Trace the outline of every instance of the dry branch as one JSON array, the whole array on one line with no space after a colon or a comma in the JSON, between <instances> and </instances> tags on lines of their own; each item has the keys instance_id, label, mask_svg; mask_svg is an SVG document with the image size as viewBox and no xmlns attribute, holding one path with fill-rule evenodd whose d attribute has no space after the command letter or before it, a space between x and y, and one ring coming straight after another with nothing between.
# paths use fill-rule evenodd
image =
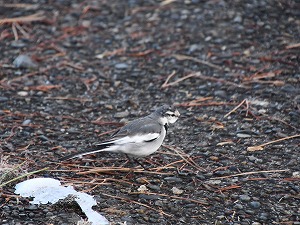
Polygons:
<instances>
[{"instance_id":1,"label":"dry branch","mask_svg":"<svg viewBox=\"0 0 300 225\"><path fill-rule=\"evenodd\" d=\"M103 195L108 197L117 199L127 202L132 203L143 206L159 213L160 214L170 217L173 215L168 214L161 210L159 210L148 205L126 198L117 196L115 196L103 193L100 193Z\"/></svg>"},{"instance_id":2,"label":"dry branch","mask_svg":"<svg viewBox=\"0 0 300 225\"><path fill-rule=\"evenodd\" d=\"M232 110L225 115L224 118L228 117L230 114L234 112L246 102L248 101L245 99L243 101Z\"/></svg>"},{"instance_id":3,"label":"dry branch","mask_svg":"<svg viewBox=\"0 0 300 225\"><path fill-rule=\"evenodd\" d=\"M181 61L184 60L189 60L194 61L201 64L214 68L220 70L222 70L222 67L216 65L206 61L198 59L199 58L196 58L189 56L178 54L173 54L172 56L176 58L176 59Z\"/></svg>"},{"instance_id":4,"label":"dry branch","mask_svg":"<svg viewBox=\"0 0 300 225\"><path fill-rule=\"evenodd\" d=\"M283 170L276 170L260 171L253 171L247 172L236 174L226 176L218 177L210 178L213 179L222 179L234 177L239 176L243 176L255 174L266 173L272 173L281 172L285 172L289 171L289 169L285 169Z\"/></svg>"},{"instance_id":5,"label":"dry branch","mask_svg":"<svg viewBox=\"0 0 300 225\"><path fill-rule=\"evenodd\" d=\"M205 205L209 205L209 203L202 201L197 200L189 198L181 197L173 195L170 195L158 193L146 192L142 192L142 195L143 194L148 195L155 195L165 197L176 199L192 202L198 204ZM134 192L130 192L130 194L135 195L139 195L141 192Z\"/></svg>"},{"instance_id":6,"label":"dry branch","mask_svg":"<svg viewBox=\"0 0 300 225\"><path fill-rule=\"evenodd\" d=\"M10 23L25 23L37 21L42 21L46 18L45 17L42 13L38 12L40 13L37 13L27 16L16 17L12 18L8 18L0 19L0 25Z\"/></svg>"},{"instance_id":7,"label":"dry branch","mask_svg":"<svg viewBox=\"0 0 300 225\"><path fill-rule=\"evenodd\" d=\"M185 76L176 80L173 82L168 83L168 82L175 74L174 70L168 77L164 83L161 87L164 88L168 88L166 87L172 86L182 81L192 77L196 77L196 76L200 75L200 72L192 73Z\"/></svg>"},{"instance_id":8,"label":"dry branch","mask_svg":"<svg viewBox=\"0 0 300 225\"><path fill-rule=\"evenodd\" d=\"M295 135L279 139L268 142L257 146L252 146L247 148L247 151L258 151L263 150L263 147L268 145L271 144L282 141L294 138L300 137L300 134L296 135Z\"/></svg>"}]
</instances>

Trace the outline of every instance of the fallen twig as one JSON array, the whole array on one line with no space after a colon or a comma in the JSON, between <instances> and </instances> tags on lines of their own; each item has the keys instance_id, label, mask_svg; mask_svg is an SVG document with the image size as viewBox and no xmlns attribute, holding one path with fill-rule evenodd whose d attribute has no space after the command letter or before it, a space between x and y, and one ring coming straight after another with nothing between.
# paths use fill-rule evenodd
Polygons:
<instances>
[{"instance_id":1,"label":"fallen twig","mask_svg":"<svg viewBox=\"0 0 300 225\"><path fill-rule=\"evenodd\" d=\"M193 77L199 78L205 80L216 82L224 83L224 84L236 87L243 88L249 88L241 84L237 84L233 82L229 81L219 78L217 78L209 76L202 75L201 72L194 72L187 75L174 81L169 83L169 81L175 74L175 72L172 72L167 78L163 85L160 87L165 88L172 86L179 83L180 82L186 79Z\"/></svg>"},{"instance_id":2,"label":"fallen twig","mask_svg":"<svg viewBox=\"0 0 300 225\"><path fill-rule=\"evenodd\" d=\"M82 174L99 173L104 173L119 172L123 172L144 173L154 174L165 175L169 175L173 173L165 173L152 171L148 171L143 169L132 168L116 167L95 167L97 168L93 168L86 171L78 172L76 173L82 175Z\"/></svg>"},{"instance_id":3,"label":"fallen twig","mask_svg":"<svg viewBox=\"0 0 300 225\"><path fill-rule=\"evenodd\" d=\"M214 64L200 59L189 56L178 54L173 54L172 56L176 58L176 59L181 61L184 60L189 60L194 61L198 63L203 64L210 67L220 70L222 70L222 67L218 66Z\"/></svg>"},{"instance_id":4,"label":"fallen twig","mask_svg":"<svg viewBox=\"0 0 300 225\"><path fill-rule=\"evenodd\" d=\"M200 73L201 72L192 73L185 76L176 80L173 82L168 83L168 82L175 74L174 70L167 78L163 85L160 87L165 88L166 88L170 86L172 86L180 82L189 78L198 76Z\"/></svg>"},{"instance_id":5,"label":"fallen twig","mask_svg":"<svg viewBox=\"0 0 300 225\"><path fill-rule=\"evenodd\" d=\"M234 177L239 176L243 176L255 174L264 173L269 173L284 172L289 171L289 169L286 169L282 170L276 170L260 171L253 171L247 172L236 174L225 176L219 177L209 178L212 179L222 179Z\"/></svg>"},{"instance_id":6,"label":"fallen twig","mask_svg":"<svg viewBox=\"0 0 300 225\"><path fill-rule=\"evenodd\" d=\"M55 97L45 97L45 99L61 100L76 101L84 102L88 102L92 101L91 99L81 98L63 97L65 96L59 96Z\"/></svg>"},{"instance_id":7,"label":"fallen twig","mask_svg":"<svg viewBox=\"0 0 300 225\"><path fill-rule=\"evenodd\" d=\"M293 44L286 46L286 49L299 48L300 48L300 43L296 43L298 44Z\"/></svg>"},{"instance_id":8,"label":"fallen twig","mask_svg":"<svg viewBox=\"0 0 300 225\"><path fill-rule=\"evenodd\" d=\"M234 105L237 103L222 102L218 102L212 101L214 102L200 103L193 103L187 102L175 104L175 106L188 107L195 107L210 106L215 106L230 105Z\"/></svg>"},{"instance_id":9,"label":"fallen twig","mask_svg":"<svg viewBox=\"0 0 300 225\"><path fill-rule=\"evenodd\" d=\"M246 99L245 98L242 102L229 112L224 116L224 118L228 117L230 114L234 112L246 102L248 104Z\"/></svg>"},{"instance_id":10,"label":"fallen twig","mask_svg":"<svg viewBox=\"0 0 300 225\"><path fill-rule=\"evenodd\" d=\"M23 23L37 21L42 21L46 18L45 17L42 13L38 12L40 13L36 13L28 16L24 16L12 18L8 18L0 19L0 25L8 23Z\"/></svg>"},{"instance_id":11,"label":"fallen twig","mask_svg":"<svg viewBox=\"0 0 300 225\"><path fill-rule=\"evenodd\" d=\"M215 191L216 192L222 192L234 189L241 188L241 186L237 185L232 185L230 186L221 188Z\"/></svg>"},{"instance_id":12,"label":"fallen twig","mask_svg":"<svg viewBox=\"0 0 300 225\"><path fill-rule=\"evenodd\" d=\"M187 201L203 205L209 205L209 203L202 201L197 200L183 197L179 197L179 196L163 194L159 193L145 192L130 192L130 194L135 195L143 194L148 195L155 195L165 197L176 199Z\"/></svg>"},{"instance_id":13,"label":"fallen twig","mask_svg":"<svg viewBox=\"0 0 300 225\"><path fill-rule=\"evenodd\" d=\"M159 210L148 205L126 198L117 196L115 196L103 193L99 193L102 195L113 198L118 199L123 201L132 203L143 206L159 213L160 214L170 217L173 215L171 215L166 213L162 210Z\"/></svg>"},{"instance_id":14,"label":"fallen twig","mask_svg":"<svg viewBox=\"0 0 300 225\"><path fill-rule=\"evenodd\" d=\"M48 170L48 167L38 170L27 173L12 179L8 181L1 184L0 183L0 188L10 183L18 180L24 177L25 177L38 173L43 171Z\"/></svg>"},{"instance_id":15,"label":"fallen twig","mask_svg":"<svg viewBox=\"0 0 300 225\"><path fill-rule=\"evenodd\" d=\"M268 145L271 144L285 140L291 139L294 138L300 137L300 134L296 135L295 135L287 137L282 138L268 142L260 145L248 147L247 150L248 151L252 151L250 152L257 151L263 150L263 147Z\"/></svg>"},{"instance_id":16,"label":"fallen twig","mask_svg":"<svg viewBox=\"0 0 300 225\"><path fill-rule=\"evenodd\" d=\"M188 164L193 167L197 169L197 170L204 171L203 168L199 167L197 163L196 163L186 154L182 152L181 152L175 148L170 146L162 145L166 148L173 151L178 155Z\"/></svg>"}]
</instances>

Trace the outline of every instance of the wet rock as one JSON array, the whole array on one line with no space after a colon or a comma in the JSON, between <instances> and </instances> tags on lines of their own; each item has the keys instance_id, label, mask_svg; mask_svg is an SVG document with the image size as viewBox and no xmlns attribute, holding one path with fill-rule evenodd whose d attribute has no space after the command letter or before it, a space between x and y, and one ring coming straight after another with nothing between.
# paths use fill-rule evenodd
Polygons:
<instances>
[{"instance_id":1,"label":"wet rock","mask_svg":"<svg viewBox=\"0 0 300 225\"><path fill-rule=\"evenodd\" d=\"M261 206L260 202L254 201L253 201L249 203L251 207L256 209L260 207Z\"/></svg>"},{"instance_id":2,"label":"wet rock","mask_svg":"<svg viewBox=\"0 0 300 225\"><path fill-rule=\"evenodd\" d=\"M20 55L13 61L13 65L18 68L36 68L37 66L38 65L34 62L33 61L28 55Z\"/></svg>"},{"instance_id":3,"label":"wet rock","mask_svg":"<svg viewBox=\"0 0 300 225\"><path fill-rule=\"evenodd\" d=\"M29 125L31 122L31 120L29 119L25 120L22 122L23 127L24 126Z\"/></svg>"},{"instance_id":4,"label":"wet rock","mask_svg":"<svg viewBox=\"0 0 300 225\"><path fill-rule=\"evenodd\" d=\"M115 64L115 68L120 70L124 70L128 68L128 64L124 63L117 63L119 64Z\"/></svg>"},{"instance_id":5,"label":"wet rock","mask_svg":"<svg viewBox=\"0 0 300 225\"><path fill-rule=\"evenodd\" d=\"M9 100L9 98L0 96L0 102L4 102Z\"/></svg>"},{"instance_id":6,"label":"wet rock","mask_svg":"<svg viewBox=\"0 0 300 225\"><path fill-rule=\"evenodd\" d=\"M177 177L165 177L164 180L171 183L172 182L182 182L182 179Z\"/></svg>"},{"instance_id":7,"label":"wet rock","mask_svg":"<svg viewBox=\"0 0 300 225\"><path fill-rule=\"evenodd\" d=\"M128 113L130 112L126 110L126 111L115 113L114 117L116 118L120 118L118 119L123 118L124 118L128 117L130 113Z\"/></svg>"},{"instance_id":8,"label":"wet rock","mask_svg":"<svg viewBox=\"0 0 300 225\"><path fill-rule=\"evenodd\" d=\"M240 210L244 208L242 204L236 204L235 203L234 208L239 209L240 209Z\"/></svg>"},{"instance_id":9,"label":"wet rock","mask_svg":"<svg viewBox=\"0 0 300 225\"><path fill-rule=\"evenodd\" d=\"M252 198L250 196L246 195L240 195L239 197L241 201L248 201Z\"/></svg>"}]
</instances>

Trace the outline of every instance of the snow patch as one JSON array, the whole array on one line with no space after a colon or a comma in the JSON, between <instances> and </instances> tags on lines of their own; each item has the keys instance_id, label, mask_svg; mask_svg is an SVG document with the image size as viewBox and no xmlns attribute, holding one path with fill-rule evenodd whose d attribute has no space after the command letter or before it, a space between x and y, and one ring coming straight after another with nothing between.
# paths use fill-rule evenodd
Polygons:
<instances>
[{"instance_id":1,"label":"snow patch","mask_svg":"<svg viewBox=\"0 0 300 225\"><path fill-rule=\"evenodd\" d=\"M35 197L31 204L47 204L48 202L53 204L59 201L65 199L69 194L75 197L74 199L78 204L86 215L90 223L91 221L93 225L108 225L109 223L107 219L97 212L92 209L92 205L93 206L97 204L96 200L92 196L85 193L78 192L71 186L65 187L61 185L60 181L56 180L52 178L34 178L17 184L15 188L15 193L19 194L23 197Z\"/></svg>"}]
</instances>

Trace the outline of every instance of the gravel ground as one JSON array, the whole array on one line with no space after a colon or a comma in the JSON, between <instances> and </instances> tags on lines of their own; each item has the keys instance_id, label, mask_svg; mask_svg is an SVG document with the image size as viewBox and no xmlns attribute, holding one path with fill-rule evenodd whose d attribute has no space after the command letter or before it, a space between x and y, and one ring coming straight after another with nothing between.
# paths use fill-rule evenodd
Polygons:
<instances>
[{"instance_id":1,"label":"gravel ground","mask_svg":"<svg viewBox=\"0 0 300 225\"><path fill-rule=\"evenodd\" d=\"M0 183L47 167L48 169L19 179L1 187L0 212L0 224L75 224L85 216L76 204L64 202L52 205L31 205L28 198L23 198L14 194L14 184L27 178L40 177L58 178L64 185L73 185L75 189L94 195L98 202L95 208L113 224L230 224L238 225L281 224L300 224L300 154L299 150L300 92L300 2L295 0L227 1L218 0L146 1L94 1L69 1L53 0L49 1L25 1L28 5L19 5L14 1L6 1L0 5L1 32L0 71ZM119 127L128 121L148 114L155 107L166 103L176 105L182 116L171 128L160 151L140 161L149 169L144 170L137 163L128 161L123 155L105 153L64 162L57 161L61 157L72 152L90 148L96 143L104 140ZM14 20L3 19L22 17Z\"/></svg>"}]
</instances>

